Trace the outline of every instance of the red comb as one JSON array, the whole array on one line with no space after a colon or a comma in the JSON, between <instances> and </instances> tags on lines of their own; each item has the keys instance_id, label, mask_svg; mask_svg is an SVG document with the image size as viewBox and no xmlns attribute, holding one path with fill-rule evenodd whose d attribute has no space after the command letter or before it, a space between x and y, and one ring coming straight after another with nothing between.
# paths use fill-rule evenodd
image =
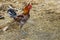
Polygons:
<instances>
[{"instance_id":1,"label":"red comb","mask_svg":"<svg viewBox=\"0 0 60 40\"><path fill-rule=\"evenodd\" d=\"M28 9L31 9L32 7L32 5L30 4L28 4Z\"/></svg>"}]
</instances>

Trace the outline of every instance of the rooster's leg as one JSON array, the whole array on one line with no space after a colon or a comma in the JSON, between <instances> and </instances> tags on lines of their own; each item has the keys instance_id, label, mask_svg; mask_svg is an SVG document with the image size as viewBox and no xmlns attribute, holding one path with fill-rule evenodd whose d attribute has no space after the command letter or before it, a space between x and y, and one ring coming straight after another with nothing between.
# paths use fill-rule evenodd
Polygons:
<instances>
[{"instance_id":1,"label":"rooster's leg","mask_svg":"<svg viewBox=\"0 0 60 40\"><path fill-rule=\"evenodd\" d=\"M23 25L19 24L19 29L22 29Z\"/></svg>"}]
</instances>

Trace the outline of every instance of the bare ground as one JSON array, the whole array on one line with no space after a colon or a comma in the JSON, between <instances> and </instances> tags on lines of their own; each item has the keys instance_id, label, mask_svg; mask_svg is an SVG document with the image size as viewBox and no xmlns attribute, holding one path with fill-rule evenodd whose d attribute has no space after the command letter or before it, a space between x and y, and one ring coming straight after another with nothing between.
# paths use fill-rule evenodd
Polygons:
<instances>
[{"instance_id":1,"label":"bare ground","mask_svg":"<svg viewBox=\"0 0 60 40\"><path fill-rule=\"evenodd\" d=\"M30 12L30 18L28 21L23 27L20 31L19 28L18 24L16 24L14 23L13 25L9 26L8 30L3 32L3 31L0 31L0 40L60 40L60 9L59 9L60 8L60 5L59 5L60 3L59 3L59 0L35 0L36 2L32 1L32 3L33 5L32 5L32 8ZM13 19L9 17L6 11L7 11L7 8L3 8L3 9L2 8L0 12L4 12L5 14L4 16L5 16L5 19L4 20L0 20L0 24L2 24L3 23L3 25L0 25L1 27L0 27L1 29L6 26L10 24L12 24ZM23 0L19 1L18 5L17 3L15 3L12 1L12 2L8 2L9 0L7 0L7 2L4 2L5 7L7 7L8 5L12 4L14 8L19 9L20 6L20 10L17 13L20 13L21 11L20 11L24 7L24 3ZM3 2L0 3L1 5ZM4 9L5 11L3 11ZM6 5L5 4L6 3ZM17 7L17 6L19 6ZM27 0L28 1L28 0ZM23 5L22 5L23 4ZM6 6L7 5L7 6ZM5 9L6 9L6 10Z\"/></svg>"}]
</instances>

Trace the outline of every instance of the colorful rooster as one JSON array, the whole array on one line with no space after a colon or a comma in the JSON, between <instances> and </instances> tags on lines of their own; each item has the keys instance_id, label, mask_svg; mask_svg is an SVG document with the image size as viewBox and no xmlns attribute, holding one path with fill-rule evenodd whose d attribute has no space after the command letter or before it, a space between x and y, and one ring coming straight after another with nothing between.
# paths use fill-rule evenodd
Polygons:
<instances>
[{"instance_id":1,"label":"colorful rooster","mask_svg":"<svg viewBox=\"0 0 60 40\"><path fill-rule=\"evenodd\" d=\"M23 10L24 12L16 17L15 20L20 23L22 29L23 26L29 18L30 17L30 13L29 15L30 10L32 7L31 3L30 5L29 3Z\"/></svg>"},{"instance_id":2,"label":"colorful rooster","mask_svg":"<svg viewBox=\"0 0 60 40\"><path fill-rule=\"evenodd\" d=\"M13 19L14 17L14 20L18 22L21 26L20 28L22 28L25 23L26 23L30 16L29 12L30 12L31 7L32 9L32 5L30 3L23 9L23 13L19 15L16 14L13 10L14 9L9 9L8 12L11 16Z\"/></svg>"}]
</instances>

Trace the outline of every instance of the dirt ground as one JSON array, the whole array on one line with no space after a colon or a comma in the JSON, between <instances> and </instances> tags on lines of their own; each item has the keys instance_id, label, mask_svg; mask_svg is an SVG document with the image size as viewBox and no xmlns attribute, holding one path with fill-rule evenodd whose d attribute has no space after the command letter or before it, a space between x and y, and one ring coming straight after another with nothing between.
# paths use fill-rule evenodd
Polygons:
<instances>
[{"instance_id":1,"label":"dirt ground","mask_svg":"<svg viewBox=\"0 0 60 40\"><path fill-rule=\"evenodd\" d=\"M0 30L0 40L60 40L60 0L32 0L34 1L28 0L7 0L3 1L5 0L0 0L0 13L3 13L5 18L5 19L0 20L0 29L2 29L7 26L10 25L7 31L4 31L4 32ZM8 13L7 12L8 6L11 4L14 9L18 9L19 10L15 12L19 13L17 14L22 13L22 10L26 4L27 3L31 2L32 4L32 8L30 12L30 18L20 31L18 24L14 23L12 23L13 21L13 19L9 17Z\"/></svg>"}]
</instances>

